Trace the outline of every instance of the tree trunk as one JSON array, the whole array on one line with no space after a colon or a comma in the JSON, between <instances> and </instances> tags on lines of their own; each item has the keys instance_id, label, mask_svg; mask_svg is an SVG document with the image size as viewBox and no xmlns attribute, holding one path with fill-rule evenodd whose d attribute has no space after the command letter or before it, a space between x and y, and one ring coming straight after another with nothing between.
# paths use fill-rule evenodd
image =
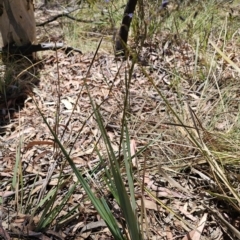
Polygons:
<instances>
[{"instance_id":1,"label":"tree trunk","mask_svg":"<svg viewBox=\"0 0 240 240\"><path fill-rule=\"evenodd\" d=\"M0 0L0 29L2 37L4 47L9 46L22 46L36 43L36 27L34 13L34 9L33 0Z\"/></svg>"},{"instance_id":2,"label":"tree trunk","mask_svg":"<svg viewBox=\"0 0 240 240\"><path fill-rule=\"evenodd\" d=\"M115 54L118 55L125 55L125 51L127 44L129 30L132 19L135 9L137 2L137 0L128 0L127 4L124 11L124 15L122 20L122 24L118 33L116 37L115 44Z\"/></svg>"}]
</instances>

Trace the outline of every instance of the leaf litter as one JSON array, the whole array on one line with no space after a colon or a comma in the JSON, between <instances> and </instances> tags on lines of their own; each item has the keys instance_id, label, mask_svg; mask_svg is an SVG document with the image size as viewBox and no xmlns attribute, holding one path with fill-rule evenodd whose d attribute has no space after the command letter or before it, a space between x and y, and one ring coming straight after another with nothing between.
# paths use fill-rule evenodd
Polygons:
<instances>
[{"instance_id":1,"label":"leaf litter","mask_svg":"<svg viewBox=\"0 0 240 240\"><path fill-rule=\"evenodd\" d=\"M11 125L1 137L0 177L1 179L0 194L2 198L0 213L1 218L0 233L6 239L10 239L7 232L12 236L28 236L39 239L85 239L90 236L107 239L111 236L104 223L100 218L80 186L77 187L55 223L57 227L41 232L34 231L42 211L37 212L32 220L28 214L19 214L20 206L17 196L24 190L23 202L27 203L28 196L35 200L28 206L33 207L57 185L61 175L61 185L58 192L59 203L76 179L55 144L52 137L36 107L35 101L50 125L58 135L76 165L85 176L98 195L107 197L109 193L101 179L103 166L94 150L97 142L103 155L106 153L97 124L92 114L92 108L84 85L85 81L94 100L98 105L110 139L116 152L118 150L125 90L125 75L129 70L130 62L117 62L111 54L99 53L88 75L88 70L93 54L87 53L83 55L75 54L67 57L62 51L55 53L45 53L41 71L39 84L24 102L24 107L14 115ZM227 236L233 239L239 235L238 212L221 200L225 197L232 197L226 195L219 198L214 195L219 189L219 183L212 174L202 154L191 144L191 140L183 127L169 124L175 122L162 98L158 95L147 77L142 71L142 66L140 61L135 67L130 87L129 113L130 113L129 129L131 137L131 155L135 154L137 150L151 141L153 141L144 157L141 155L132 157L132 163L139 173L144 172L144 185L153 195L144 192L143 201L136 200L140 210L142 202L146 210L149 228L148 233L152 239L223 239ZM231 62L224 63L224 70L219 77L218 86L214 85L214 81L205 89L205 83L190 74L195 71L194 66L195 52L189 43L183 42L176 44L168 42L168 34L143 48L142 57L147 63L146 70L162 93L175 108L178 113L183 113L184 122L193 127L191 115L188 110L182 111L185 101L196 113L204 127L211 125L214 111L218 111L216 106L219 102L219 87L223 95L225 91L232 97L227 116L219 116L213 129L219 132L228 129L231 124L236 123L238 103L234 100L239 94L238 82L228 82L231 87L226 86L225 80L239 76L239 49L234 49L237 53L232 54L231 59L238 66L233 69ZM25 185L12 192L11 182L16 158L16 150L19 146L23 178ZM213 147L218 135L201 131L204 142L211 142L210 146ZM135 196L142 196L138 182L142 180L136 174ZM65 215L77 205L74 215L61 221L61 216ZM175 83L173 68L178 70L178 76L181 80L181 84ZM238 169L231 184L239 183ZM110 199L113 209L117 209L116 203ZM162 51L159 42L166 42ZM56 125L57 107L60 116ZM225 171L233 171L227 164ZM231 46L226 46L226 51L232 51ZM204 102L201 93L207 98ZM216 66L221 66L221 60ZM160 200L166 207L161 206Z\"/></svg>"}]
</instances>

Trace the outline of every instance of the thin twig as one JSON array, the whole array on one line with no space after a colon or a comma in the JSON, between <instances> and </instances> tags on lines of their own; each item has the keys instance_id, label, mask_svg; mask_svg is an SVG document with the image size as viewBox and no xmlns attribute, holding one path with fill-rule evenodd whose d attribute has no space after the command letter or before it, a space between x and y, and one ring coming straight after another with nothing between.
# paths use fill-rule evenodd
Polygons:
<instances>
[{"instance_id":1,"label":"thin twig","mask_svg":"<svg viewBox=\"0 0 240 240\"><path fill-rule=\"evenodd\" d=\"M36 24L37 27L44 26L47 24L52 22L61 17L66 17L70 19L78 22L87 23L91 23L94 21L92 20L88 20L78 19L69 15L69 13L61 13L42 23Z\"/></svg>"}]
</instances>

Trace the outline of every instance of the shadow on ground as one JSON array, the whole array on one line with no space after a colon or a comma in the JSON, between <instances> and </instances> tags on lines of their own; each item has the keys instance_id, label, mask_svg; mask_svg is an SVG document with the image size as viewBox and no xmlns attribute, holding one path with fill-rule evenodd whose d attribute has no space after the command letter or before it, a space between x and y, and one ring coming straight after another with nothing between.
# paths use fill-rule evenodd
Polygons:
<instances>
[{"instance_id":1,"label":"shadow on ground","mask_svg":"<svg viewBox=\"0 0 240 240\"><path fill-rule=\"evenodd\" d=\"M4 135L5 130L5 126L16 120L16 113L20 111L23 107L25 101L32 92L33 88L38 85L39 81L39 71L41 67L40 62L34 61L26 57L17 55L16 56L9 58L5 56L1 56L0 71L0 134Z\"/></svg>"}]
</instances>

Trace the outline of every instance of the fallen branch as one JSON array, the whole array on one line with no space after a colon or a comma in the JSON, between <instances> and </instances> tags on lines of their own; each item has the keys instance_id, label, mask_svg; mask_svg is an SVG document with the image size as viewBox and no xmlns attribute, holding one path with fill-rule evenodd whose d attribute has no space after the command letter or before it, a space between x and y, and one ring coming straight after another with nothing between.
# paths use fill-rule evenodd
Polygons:
<instances>
[{"instance_id":1,"label":"fallen branch","mask_svg":"<svg viewBox=\"0 0 240 240\"><path fill-rule=\"evenodd\" d=\"M72 47L66 46L65 47L63 43L40 43L42 44L33 45L31 44L23 46L9 46L9 45L2 48L0 48L0 52L7 54L12 54L10 55L18 54L27 56L32 54L32 53L40 51L53 50L53 51L61 49L67 54L72 51L82 54L81 50Z\"/></svg>"},{"instance_id":2,"label":"fallen branch","mask_svg":"<svg viewBox=\"0 0 240 240\"><path fill-rule=\"evenodd\" d=\"M66 13L62 13L62 14L57 15L46 21L42 23L36 24L37 27L44 26L47 24L52 22L61 17L66 17L78 22L88 23L92 23L93 22L92 20L88 20L78 19L71 16Z\"/></svg>"}]
</instances>

